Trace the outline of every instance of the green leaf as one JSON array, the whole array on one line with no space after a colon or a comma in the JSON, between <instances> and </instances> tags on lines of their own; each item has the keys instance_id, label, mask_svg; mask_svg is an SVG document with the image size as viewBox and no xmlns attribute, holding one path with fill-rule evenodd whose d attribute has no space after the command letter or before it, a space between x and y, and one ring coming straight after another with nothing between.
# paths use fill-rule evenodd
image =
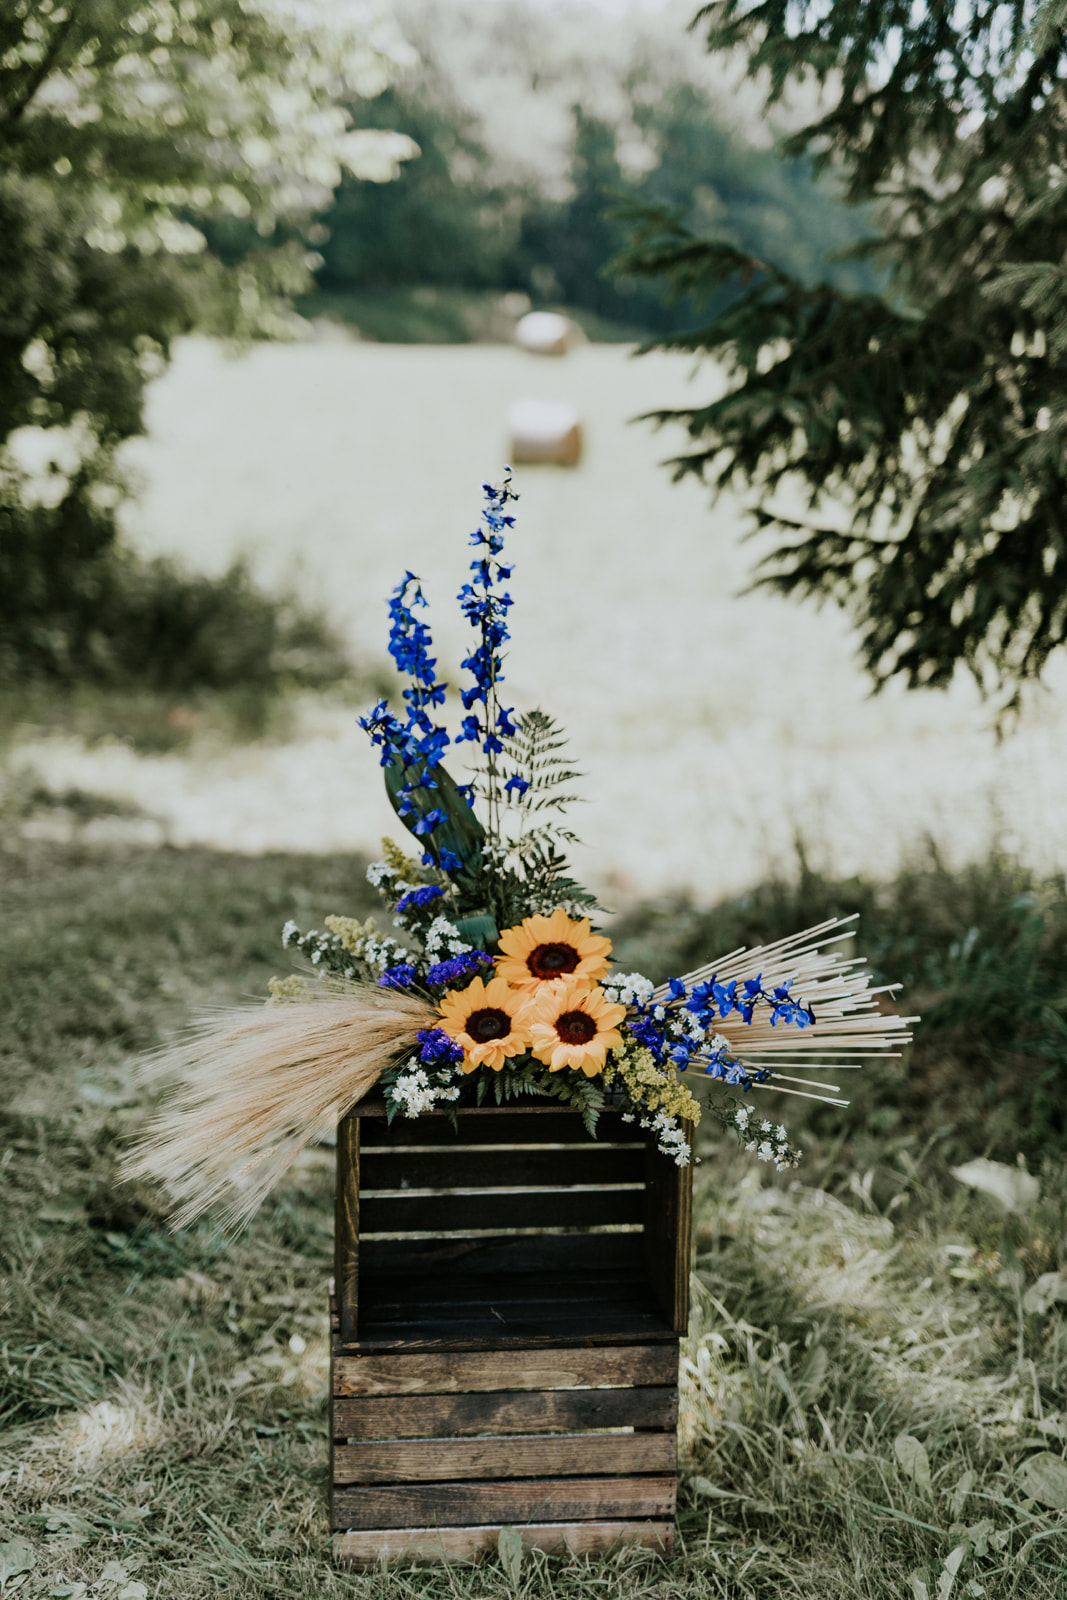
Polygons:
<instances>
[{"instance_id":1,"label":"green leaf","mask_svg":"<svg viewBox=\"0 0 1067 1600\"><path fill-rule=\"evenodd\" d=\"M1025 1293L1022 1300L1022 1307L1025 1312L1032 1315L1045 1315L1056 1303L1067 1302L1067 1274L1057 1271L1040 1275L1035 1282Z\"/></svg>"},{"instance_id":2,"label":"green leaf","mask_svg":"<svg viewBox=\"0 0 1067 1600\"><path fill-rule=\"evenodd\" d=\"M942 1573L938 1583L937 1600L949 1600L956 1576L967 1552L967 1545L960 1545L953 1549L945 1560Z\"/></svg>"},{"instance_id":3,"label":"green leaf","mask_svg":"<svg viewBox=\"0 0 1067 1600\"><path fill-rule=\"evenodd\" d=\"M400 792L406 782L417 785L408 797L415 813L401 819L423 847L439 862L441 849L446 849L459 858L466 872L474 873L479 870L485 835L482 825L443 766L435 767L428 776L435 788L417 787L427 771L422 763L416 762L406 767L398 760L392 760L383 769L387 793L395 811L400 815ZM435 809L443 810L447 817L428 835L415 835L415 824Z\"/></svg>"},{"instance_id":4,"label":"green leaf","mask_svg":"<svg viewBox=\"0 0 1067 1600\"><path fill-rule=\"evenodd\" d=\"M800 1404L805 1407L817 1400L825 1387L829 1363L829 1358L825 1345L816 1342L808 1351L796 1374L793 1387Z\"/></svg>"},{"instance_id":5,"label":"green leaf","mask_svg":"<svg viewBox=\"0 0 1067 1600\"><path fill-rule=\"evenodd\" d=\"M1038 1179L1017 1166L1009 1165L984 1158L978 1158L964 1165L950 1169L953 1177L959 1182L987 1195L1006 1212L1027 1213L1040 1199L1040 1183Z\"/></svg>"},{"instance_id":6,"label":"green leaf","mask_svg":"<svg viewBox=\"0 0 1067 1600\"><path fill-rule=\"evenodd\" d=\"M894 1453L901 1468L921 1492L929 1494L931 1490L931 1475L929 1461L926 1450L919 1439L907 1434L901 1434L894 1441Z\"/></svg>"},{"instance_id":7,"label":"green leaf","mask_svg":"<svg viewBox=\"0 0 1067 1600\"><path fill-rule=\"evenodd\" d=\"M36 1563L36 1554L32 1547L20 1540L15 1539L0 1546L0 1594L4 1590L10 1579L33 1570Z\"/></svg>"},{"instance_id":8,"label":"green leaf","mask_svg":"<svg viewBox=\"0 0 1067 1600\"><path fill-rule=\"evenodd\" d=\"M464 939L468 941L478 948L489 951L499 942L499 931L493 917L487 913L460 918L454 924Z\"/></svg>"},{"instance_id":9,"label":"green leaf","mask_svg":"<svg viewBox=\"0 0 1067 1600\"><path fill-rule=\"evenodd\" d=\"M1028 1458L1019 1465L1016 1475L1025 1493L1031 1498L1044 1506L1059 1510L1067 1510L1067 1462L1050 1452L1044 1451Z\"/></svg>"},{"instance_id":10,"label":"green leaf","mask_svg":"<svg viewBox=\"0 0 1067 1600\"><path fill-rule=\"evenodd\" d=\"M510 1526L503 1526L498 1535L498 1552L501 1564L511 1584L517 1587L520 1580L523 1557L523 1547L521 1534L518 1529Z\"/></svg>"}]
</instances>

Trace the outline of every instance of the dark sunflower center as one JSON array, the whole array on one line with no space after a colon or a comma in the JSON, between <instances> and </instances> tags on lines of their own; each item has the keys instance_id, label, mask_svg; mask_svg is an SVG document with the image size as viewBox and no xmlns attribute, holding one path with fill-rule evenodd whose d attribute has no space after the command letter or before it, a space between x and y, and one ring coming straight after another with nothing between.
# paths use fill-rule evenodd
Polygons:
<instances>
[{"instance_id":1,"label":"dark sunflower center","mask_svg":"<svg viewBox=\"0 0 1067 1600\"><path fill-rule=\"evenodd\" d=\"M478 1043L488 1042L495 1039L507 1037L511 1030L511 1019L506 1012L497 1008L482 1008L471 1013L467 1020L466 1033Z\"/></svg>"},{"instance_id":2,"label":"dark sunflower center","mask_svg":"<svg viewBox=\"0 0 1067 1600\"><path fill-rule=\"evenodd\" d=\"M549 980L573 972L579 964L579 955L572 945L560 943L538 945L530 954L527 965L532 974L541 980Z\"/></svg>"},{"instance_id":3,"label":"dark sunflower center","mask_svg":"<svg viewBox=\"0 0 1067 1600\"><path fill-rule=\"evenodd\" d=\"M582 1045L588 1043L597 1033L597 1025L593 1018L583 1011L576 1010L559 1015L555 1024L556 1031L560 1039L568 1045Z\"/></svg>"}]
</instances>

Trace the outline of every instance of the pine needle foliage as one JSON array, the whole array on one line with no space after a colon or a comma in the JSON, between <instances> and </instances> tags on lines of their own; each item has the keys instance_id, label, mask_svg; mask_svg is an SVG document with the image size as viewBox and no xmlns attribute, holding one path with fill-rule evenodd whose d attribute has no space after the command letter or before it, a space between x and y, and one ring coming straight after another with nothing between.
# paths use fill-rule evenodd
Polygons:
<instances>
[{"instance_id":1,"label":"pine needle foliage","mask_svg":"<svg viewBox=\"0 0 1067 1600\"><path fill-rule=\"evenodd\" d=\"M785 158L807 157L836 176L846 202L871 206L877 230L845 253L885 272L881 292L859 292L828 281L803 282L786 268L694 230L683 212L631 207L629 244L616 269L665 281L670 295L708 305L724 286L741 292L725 311L659 345L713 357L727 372L727 390L717 401L652 415L683 422L694 445L671 463L676 474L753 494L758 525L778 538L757 569L756 582L782 594L833 599L855 617L863 663L877 686L900 674L910 687L946 685L961 664L1007 710L1067 637L1067 589L1064 585L1067 410L1067 5L929 0L911 8L890 0L718 0L694 18L711 51L745 51L749 75L764 75L771 105L797 80L814 81L823 93L816 117L781 143ZM804 510L786 513L777 496L801 485Z\"/></svg>"}]
</instances>

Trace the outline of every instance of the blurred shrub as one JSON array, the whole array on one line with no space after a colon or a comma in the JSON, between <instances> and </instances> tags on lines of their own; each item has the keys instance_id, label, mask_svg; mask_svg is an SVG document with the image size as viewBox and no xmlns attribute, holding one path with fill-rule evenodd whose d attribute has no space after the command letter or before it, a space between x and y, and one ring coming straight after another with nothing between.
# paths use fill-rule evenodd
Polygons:
<instances>
[{"instance_id":1,"label":"blurred shrub","mask_svg":"<svg viewBox=\"0 0 1067 1600\"><path fill-rule=\"evenodd\" d=\"M87 680L116 686L133 685L167 691L245 688L271 690L290 684L316 687L339 681L351 671L342 643L324 616L289 597L273 597L256 586L242 561L217 578L191 573L163 557L146 561L111 543L110 516L95 511L91 500L76 492L57 508L0 502L0 682L25 683L40 679Z\"/></svg>"},{"instance_id":2,"label":"blurred shrub","mask_svg":"<svg viewBox=\"0 0 1067 1600\"><path fill-rule=\"evenodd\" d=\"M585 110L578 99L568 109L558 106L567 133L567 171L552 182L533 165L516 172L469 101L469 85L452 80L433 44L440 23L430 13L419 62L375 99L358 107L362 122L411 135L421 151L390 184L376 185L345 177L319 219L317 293L300 302L305 314L342 316L371 337L417 341L420 318L409 302L405 322L383 330L367 298L412 286L525 292L536 303L558 303L588 313L632 334L675 331L724 308L740 291L723 290L708 307L666 302L661 285L612 273L610 265L621 253L629 232L617 213L623 196L642 203L681 209L697 226L811 281L825 280L855 291L874 288L878 276L869 268L833 258L869 229L866 214L842 204L833 182L816 179L806 160L781 160L773 150L753 148L727 126L722 109L705 89L677 77L679 66L643 58L636 42L629 66L603 64L599 72L614 76L611 117ZM533 101L558 94L524 32L495 41L517 86L516 117L531 116ZM624 152L637 141L647 157L640 173L627 164ZM446 336L460 343L475 336L457 319Z\"/></svg>"},{"instance_id":3,"label":"blurred shrub","mask_svg":"<svg viewBox=\"0 0 1067 1600\"><path fill-rule=\"evenodd\" d=\"M694 967L718 952L768 942L831 917L859 913L856 947L869 958L877 983L900 982L899 1009L922 1015L904 1074L878 1069L879 1101L895 1105L901 1127L924 1135L938 1128L962 1150L986 1150L1011 1159L1019 1152L1035 1155L1062 1147L1067 1136L1067 886L1062 876L1042 878L995 847L985 858L956 869L948 866L931 841L885 885L858 878L840 879L812 868L801 845L795 874L774 876L750 892L702 909L684 900L642 906L616 920L612 930L617 960L658 980Z\"/></svg>"}]
</instances>

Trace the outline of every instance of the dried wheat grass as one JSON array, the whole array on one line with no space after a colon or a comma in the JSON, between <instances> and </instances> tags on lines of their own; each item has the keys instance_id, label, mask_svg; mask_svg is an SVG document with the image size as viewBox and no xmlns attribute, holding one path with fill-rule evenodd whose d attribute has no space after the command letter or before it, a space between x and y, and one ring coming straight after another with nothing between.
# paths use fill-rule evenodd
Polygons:
<instances>
[{"instance_id":1,"label":"dried wheat grass","mask_svg":"<svg viewBox=\"0 0 1067 1600\"><path fill-rule=\"evenodd\" d=\"M352 985L275 1005L235 1008L201 1019L185 1038L144 1059L140 1076L147 1083L178 1081L172 1098L124 1163L122 1177L160 1181L175 1204L171 1227L181 1228L221 1201L220 1221L226 1230L239 1233L306 1143L332 1130L337 1120L376 1084L382 1072L405 1048L415 1048L417 1031L434 1023L435 1014L428 1002L388 990Z\"/></svg>"}]
</instances>

